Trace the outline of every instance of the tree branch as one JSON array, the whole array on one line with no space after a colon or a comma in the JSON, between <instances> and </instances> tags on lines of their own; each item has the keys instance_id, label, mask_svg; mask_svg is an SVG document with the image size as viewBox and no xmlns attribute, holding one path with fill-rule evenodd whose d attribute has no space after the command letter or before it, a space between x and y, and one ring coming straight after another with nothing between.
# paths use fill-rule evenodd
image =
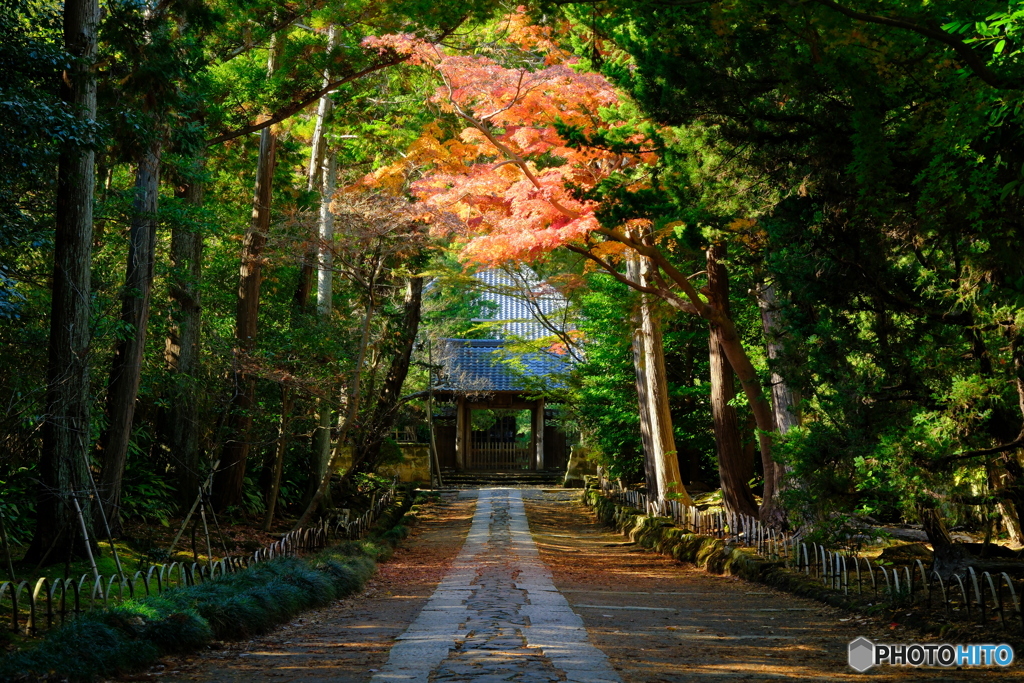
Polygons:
<instances>
[{"instance_id":1,"label":"tree branch","mask_svg":"<svg viewBox=\"0 0 1024 683\"><path fill-rule=\"evenodd\" d=\"M595 262L608 274L618 281L628 286L633 289L644 293L655 294L659 294L659 290L656 288L644 286L627 278L620 273L610 264L603 259L596 255L591 253L588 249L567 243L563 245L566 249L581 255Z\"/></svg>"},{"instance_id":2,"label":"tree branch","mask_svg":"<svg viewBox=\"0 0 1024 683\"><path fill-rule=\"evenodd\" d=\"M813 2L856 20L910 31L935 41L943 43L954 50L972 72L985 83L996 88L1018 90L1022 88L1022 84L1015 80L1011 81L991 70L979 54L960 38L935 26L922 25L908 19L899 17L884 17L862 12L845 7L834 0L811 0Z\"/></svg>"},{"instance_id":3,"label":"tree branch","mask_svg":"<svg viewBox=\"0 0 1024 683\"><path fill-rule=\"evenodd\" d=\"M692 304L665 287L652 287L643 285L628 278L615 270L613 266L603 259L591 253L588 249L565 243L564 247L572 252L580 254L596 263L608 274L618 281L639 292L656 295L678 310L695 315L700 315Z\"/></svg>"},{"instance_id":4,"label":"tree branch","mask_svg":"<svg viewBox=\"0 0 1024 683\"><path fill-rule=\"evenodd\" d=\"M959 461L988 455L992 455L1024 447L1024 429L1013 441L1006 444L986 449L981 449L948 455L933 461L928 461L928 466L936 468L944 468L953 463Z\"/></svg>"},{"instance_id":5,"label":"tree branch","mask_svg":"<svg viewBox=\"0 0 1024 683\"><path fill-rule=\"evenodd\" d=\"M686 306L680 306L684 302L682 298L668 290L659 289L658 292L667 291L672 296L665 298L669 303L680 310L697 315L709 321L719 322L720 313L701 298L699 293L687 277L672 264L657 247L632 239L618 229L599 228L594 231L627 246L649 259L668 276L671 281L682 290L688 302Z\"/></svg>"},{"instance_id":6,"label":"tree branch","mask_svg":"<svg viewBox=\"0 0 1024 683\"><path fill-rule=\"evenodd\" d=\"M565 296L565 306L561 309L563 313L563 318L561 326L552 322L537 299L533 296L529 282L513 269L507 267L503 269L514 283L517 295L529 306L534 317L545 329L560 340L565 346L568 354L577 362L584 361L577 350L578 345L566 330L564 313L569 309L569 300Z\"/></svg>"},{"instance_id":7,"label":"tree branch","mask_svg":"<svg viewBox=\"0 0 1024 683\"><path fill-rule=\"evenodd\" d=\"M333 81L314 91L306 94L302 99L291 103L258 122L223 133L208 140L206 145L211 146L251 133L256 132L287 119L311 104L345 84L382 69L399 64L409 59L411 55L396 55L390 59L370 66Z\"/></svg>"},{"instance_id":8,"label":"tree branch","mask_svg":"<svg viewBox=\"0 0 1024 683\"><path fill-rule=\"evenodd\" d=\"M343 85L369 74L404 62L412 57L412 53L403 55L393 52L389 59L372 65L343 77L336 79L309 93L299 101L292 102L263 120L234 130L223 133L208 140L206 145L211 146L254 132L258 131L285 120L326 95L336 90ZM468 15L463 17L452 26L441 31L435 42L441 41L453 33L466 19Z\"/></svg>"}]
</instances>

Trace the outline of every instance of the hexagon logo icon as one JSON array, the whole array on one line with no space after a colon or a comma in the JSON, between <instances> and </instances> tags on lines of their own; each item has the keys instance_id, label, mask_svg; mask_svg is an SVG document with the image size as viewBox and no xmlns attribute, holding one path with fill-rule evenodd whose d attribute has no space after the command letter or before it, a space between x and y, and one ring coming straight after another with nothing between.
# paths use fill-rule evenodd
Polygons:
<instances>
[{"instance_id":1,"label":"hexagon logo icon","mask_svg":"<svg viewBox=\"0 0 1024 683\"><path fill-rule=\"evenodd\" d=\"M860 637L849 643L848 656L848 662L850 667L859 672L863 672L874 666L874 644L869 640L864 637Z\"/></svg>"}]
</instances>

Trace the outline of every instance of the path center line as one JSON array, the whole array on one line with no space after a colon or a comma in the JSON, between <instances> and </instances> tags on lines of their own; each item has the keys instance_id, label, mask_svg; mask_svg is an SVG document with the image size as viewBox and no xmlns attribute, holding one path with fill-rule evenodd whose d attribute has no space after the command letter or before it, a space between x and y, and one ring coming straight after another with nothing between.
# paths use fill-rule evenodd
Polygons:
<instances>
[{"instance_id":1,"label":"path center line","mask_svg":"<svg viewBox=\"0 0 1024 683\"><path fill-rule=\"evenodd\" d=\"M530 533L520 490L512 489L483 489L478 492L477 505L469 535L452 567L416 619L392 647L387 665L371 679L379 683L410 681L441 683L481 680L507 680L536 683L564 680L580 683L622 683L602 652L589 643L583 622L553 585L551 573L541 559Z\"/></svg>"}]
</instances>

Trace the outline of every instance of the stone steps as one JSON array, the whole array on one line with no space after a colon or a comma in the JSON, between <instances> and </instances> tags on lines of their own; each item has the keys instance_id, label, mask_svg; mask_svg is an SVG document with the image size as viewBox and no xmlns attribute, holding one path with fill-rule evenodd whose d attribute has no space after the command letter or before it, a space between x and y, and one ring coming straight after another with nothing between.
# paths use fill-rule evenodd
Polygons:
<instances>
[{"instance_id":1,"label":"stone steps","mask_svg":"<svg viewBox=\"0 0 1024 683\"><path fill-rule=\"evenodd\" d=\"M564 471L526 471L518 472L454 471L442 471L442 480L445 486L451 486L459 488L495 487L508 486L512 487L525 486L539 486L556 487L561 486L564 479Z\"/></svg>"}]
</instances>

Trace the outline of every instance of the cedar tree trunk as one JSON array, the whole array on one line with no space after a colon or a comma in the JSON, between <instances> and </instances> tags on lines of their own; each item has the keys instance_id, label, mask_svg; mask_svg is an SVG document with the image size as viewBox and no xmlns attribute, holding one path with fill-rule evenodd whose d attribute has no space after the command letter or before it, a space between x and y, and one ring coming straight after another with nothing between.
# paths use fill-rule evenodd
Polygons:
<instances>
[{"instance_id":1,"label":"cedar tree trunk","mask_svg":"<svg viewBox=\"0 0 1024 683\"><path fill-rule=\"evenodd\" d=\"M734 511L756 517L759 510L748 483L747 476L752 469L741 443L737 411L729 403L736 395L732 368L726 359L721 343L721 327L711 322L709 338L709 351L712 415L723 498L727 506ZM728 276L726 270L719 261L725 255L725 247L715 244L707 251L709 294L710 302L726 315L730 315Z\"/></svg>"},{"instance_id":2,"label":"cedar tree trunk","mask_svg":"<svg viewBox=\"0 0 1024 683\"><path fill-rule=\"evenodd\" d=\"M329 93L319 99L312 141L307 183L307 190L311 192L318 190L322 191L320 227L304 254L294 299L297 309L302 312L307 308L313 281L314 265L317 261L317 254L322 252L323 246L317 239L322 239L323 201L327 201L328 209L333 193L333 186L327 199L323 200L323 179L325 168L324 161L327 155L326 129L333 109L333 101ZM337 46L339 33L333 24L329 29L328 38L328 50L334 50ZM331 81L330 71L324 71L323 86L327 87ZM326 447L329 454L329 440Z\"/></svg>"},{"instance_id":3,"label":"cedar tree trunk","mask_svg":"<svg viewBox=\"0 0 1024 683\"><path fill-rule=\"evenodd\" d=\"M779 302L773 285L760 285L756 291L757 299L761 314L763 332L766 340L767 350L770 365L776 365L783 356L784 350L781 340L783 333L783 325L779 308ZM773 414L776 428L779 434L785 435L792 428L800 425L801 418L799 405L800 399L798 394L778 371L774 366L770 376ZM786 478L789 472L788 468L779 463L775 463L775 496L780 495L786 484Z\"/></svg>"},{"instance_id":4,"label":"cedar tree trunk","mask_svg":"<svg viewBox=\"0 0 1024 683\"><path fill-rule=\"evenodd\" d=\"M31 562L43 561L58 546L72 544L77 524L72 497L82 493L81 501L87 508L88 475L87 466L90 443L90 408L89 385L91 261L95 172L95 154L91 146L66 144L61 151L57 177L54 268L53 272L45 417L43 421L36 531L25 559ZM61 80L61 95L80 124L91 125L96 117L96 83L93 68L97 53L97 29L99 9L97 0L65 0L63 30L66 49L73 61Z\"/></svg>"},{"instance_id":5,"label":"cedar tree trunk","mask_svg":"<svg viewBox=\"0 0 1024 683\"><path fill-rule=\"evenodd\" d=\"M335 157L331 155L325 162L321 175L321 203L318 223L317 276L317 313L325 323L330 321L333 308L333 264L334 218L330 208L335 190L337 169ZM330 437L333 412L330 401L318 401L318 425L314 435L313 468L317 485L327 471L331 455L331 441Z\"/></svg>"},{"instance_id":6,"label":"cedar tree trunk","mask_svg":"<svg viewBox=\"0 0 1024 683\"><path fill-rule=\"evenodd\" d=\"M302 528L308 523L325 497L330 481L334 465L338 460L343 449L350 429L358 414L361 392L361 383L362 369L365 362L367 350L369 343L370 327L375 308L371 290L370 296L366 307L357 358L348 394L346 418L339 431L339 435L335 444L328 467L301 517L297 522L294 529Z\"/></svg>"},{"instance_id":7,"label":"cedar tree trunk","mask_svg":"<svg viewBox=\"0 0 1024 683\"><path fill-rule=\"evenodd\" d=\"M392 361L387 374L380 388L376 404L368 421L362 447L355 460L348 476L358 470L370 471L377 466L380 454L381 444L391 431L398 415L402 387L408 374L415 340L418 333L421 316L423 277L413 276L407 281L401 328L397 332L399 338L393 352Z\"/></svg>"},{"instance_id":8,"label":"cedar tree trunk","mask_svg":"<svg viewBox=\"0 0 1024 683\"><path fill-rule=\"evenodd\" d=\"M273 523L283 470L284 456L287 448L289 437L289 426L294 403L293 392L289 386L282 385L282 405L278 436L275 446L270 486L266 496L266 508L262 527L264 531L270 531Z\"/></svg>"},{"instance_id":9,"label":"cedar tree trunk","mask_svg":"<svg viewBox=\"0 0 1024 683\"><path fill-rule=\"evenodd\" d=\"M645 373L647 384L648 415L651 421L650 430L655 446L657 477L657 496L659 502L665 502L671 493L682 503L692 506L692 501L683 484L675 442L668 393L668 384L660 317L650 297L642 294L640 308L644 347ZM640 259L640 281L642 286L653 286L652 265L648 259ZM643 239L650 241L650 235L645 235Z\"/></svg>"},{"instance_id":10,"label":"cedar tree trunk","mask_svg":"<svg viewBox=\"0 0 1024 683\"><path fill-rule=\"evenodd\" d=\"M247 460L250 448L250 435L253 419L252 411L255 403L255 378L247 372L246 366L257 339L260 292L262 277L263 252L270 226L272 191L277 138L270 126L261 131L252 216L249 228L244 236L236 312L234 362L233 375L235 391L228 414L229 436L222 450L219 468L214 480L212 500L215 510L220 511L241 502ZM276 39L271 47L268 62L268 75L272 75L276 69L279 45Z\"/></svg>"},{"instance_id":11,"label":"cedar tree trunk","mask_svg":"<svg viewBox=\"0 0 1024 683\"><path fill-rule=\"evenodd\" d=\"M98 448L101 461L100 489L112 534L120 534L120 504L123 478L132 428L135 406L140 382L154 271L161 150L162 143L154 142L140 160L137 168L133 212L130 228L125 286L122 296L121 323L130 331L128 336L118 341L110 369L106 404L107 426Z\"/></svg>"},{"instance_id":12,"label":"cedar tree trunk","mask_svg":"<svg viewBox=\"0 0 1024 683\"><path fill-rule=\"evenodd\" d=\"M201 330L201 302L200 285L202 274L203 232L194 219L190 222L176 221L172 229L171 242L171 271L170 276L171 320L165 345L165 359L172 374L168 441L178 474L179 500L186 505L190 504L197 494L200 483L199 470L199 413L200 393L197 384L198 379ZM176 196L184 200L188 208L195 210L202 206L204 185L199 175L203 165L202 161L197 161L196 174L176 190Z\"/></svg>"},{"instance_id":13,"label":"cedar tree trunk","mask_svg":"<svg viewBox=\"0 0 1024 683\"><path fill-rule=\"evenodd\" d=\"M648 395L647 364L645 354L646 345L644 339L643 315L642 305L635 308L632 314L633 325L632 346L636 388L638 400L638 412L644 455L644 471L646 488L650 496L655 496L658 491L657 460L655 442L652 436L652 421L649 411L650 401ZM632 256L627 263L627 273L631 281L640 283L640 257Z\"/></svg>"}]
</instances>

